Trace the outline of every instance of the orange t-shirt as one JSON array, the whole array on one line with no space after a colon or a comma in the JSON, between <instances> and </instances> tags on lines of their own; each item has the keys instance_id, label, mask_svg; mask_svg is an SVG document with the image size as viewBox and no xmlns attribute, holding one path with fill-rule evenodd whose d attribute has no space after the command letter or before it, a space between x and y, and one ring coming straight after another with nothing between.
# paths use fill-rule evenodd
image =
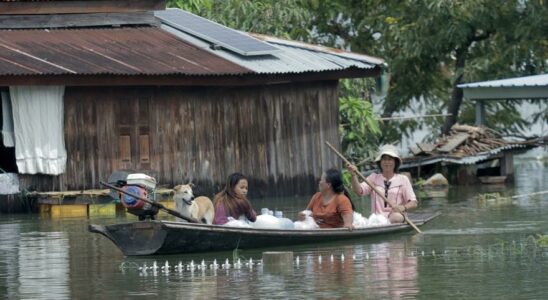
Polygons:
<instances>
[{"instance_id":1,"label":"orange t-shirt","mask_svg":"<svg viewBox=\"0 0 548 300\"><path fill-rule=\"evenodd\" d=\"M320 192L316 192L311 199L307 207L307 209L312 211L313 217L318 225L322 228L336 228L343 227L344 223L342 215L349 214L353 214L351 203L349 199L343 194L339 194L332 200L328 203L324 205L323 202L323 198Z\"/></svg>"}]
</instances>

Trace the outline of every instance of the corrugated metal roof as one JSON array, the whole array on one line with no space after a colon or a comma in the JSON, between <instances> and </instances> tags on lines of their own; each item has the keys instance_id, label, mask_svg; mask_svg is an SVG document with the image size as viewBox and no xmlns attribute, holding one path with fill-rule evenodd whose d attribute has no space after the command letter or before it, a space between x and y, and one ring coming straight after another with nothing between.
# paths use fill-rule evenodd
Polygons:
<instances>
[{"instance_id":1,"label":"corrugated metal roof","mask_svg":"<svg viewBox=\"0 0 548 300\"><path fill-rule=\"evenodd\" d=\"M537 75L513 78L498 80L479 82L458 85L458 87L463 89L470 88L495 87L533 87L548 86L548 74L540 74L542 75Z\"/></svg>"},{"instance_id":2,"label":"corrugated metal roof","mask_svg":"<svg viewBox=\"0 0 548 300\"><path fill-rule=\"evenodd\" d=\"M253 73L250 70L214 55L184 41L158 28L142 28L84 29L56 30L24 30L0 31L0 75L65 75L69 74L92 75L220 75Z\"/></svg>"},{"instance_id":3,"label":"corrugated metal roof","mask_svg":"<svg viewBox=\"0 0 548 300\"><path fill-rule=\"evenodd\" d=\"M486 160L497 155L497 154L506 150L522 148L527 148L527 145L517 144L509 144L504 146L494 149L469 156L461 157L454 156L448 155L439 155L426 157L422 157L404 158L404 162L400 168L403 169L433 164L439 162L448 162L456 164L461 164L468 165L475 164L482 161Z\"/></svg>"},{"instance_id":4,"label":"corrugated metal roof","mask_svg":"<svg viewBox=\"0 0 548 300\"><path fill-rule=\"evenodd\" d=\"M351 52L339 49L317 45L296 41L282 39L275 37L261 34L253 33L248 33L252 36L269 43L279 45L283 45L298 48L307 49L312 51L319 52L346 58L353 60L358 60L370 64L378 65L382 65L386 63L383 59L359 53Z\"/></svg>"},{"instance_id":5,"label":"corrugated metal roof","mask_svg":"<svg viewBox=\"0 0 548 300\"><path fill-rule=\"evenodd\" d=\"M379 67L385 63L382 59L364 55L341 51L341 50L308 44L288 41L262 35L253 34L252 36L259 38L270 44L271 44L282 50L273 54L253 57L239 55L231 51L222 48L213 50L210 43L190 35L170 26L163 24L161 28L199 47L242 66L261 74L284 74L346 70L352 68L368 70Z\"/></svg>"}]
</instances>

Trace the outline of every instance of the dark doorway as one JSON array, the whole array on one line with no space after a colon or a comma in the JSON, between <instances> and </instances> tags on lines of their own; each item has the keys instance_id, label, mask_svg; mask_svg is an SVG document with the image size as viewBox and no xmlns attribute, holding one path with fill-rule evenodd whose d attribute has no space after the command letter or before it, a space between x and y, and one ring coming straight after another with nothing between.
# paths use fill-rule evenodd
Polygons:
<instances>
[{"instance_id":1,"label":"dark doorway","mask_svg":"<svg viewBox=\"0 0 548 300\"><path fill-rule=\"evenodd\" d=\"M14 147L4 147L3 135L0 134L0 169L1 167L0 173L6 172L9 173L17 173L18 170L16 164L15 151ZM0 101L0 129L3 129L3 106ZM7 95L7 90L0 87L0 91L3 96Z\"/></svg>"}]
</instances>

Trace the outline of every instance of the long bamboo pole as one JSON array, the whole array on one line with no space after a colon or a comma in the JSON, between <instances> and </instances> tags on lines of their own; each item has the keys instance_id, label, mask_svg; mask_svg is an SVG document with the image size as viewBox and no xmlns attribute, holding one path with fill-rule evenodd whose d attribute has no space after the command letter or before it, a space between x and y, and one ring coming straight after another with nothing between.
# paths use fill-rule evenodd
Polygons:
<instances>
[{"instance_id":1,"label":"long bamboo pole","mask_svg":"<svg viewBox=\"0 0 548 300\"><path fill-rule=\"evenodd\" d=\"M391 208L400 213L401 213L404 218L405 222L415 229L418 233L422 233L422 232L407 216L407 215L400 211L395 204L390 201L373 185L372 185L364 175L357 171L355 173L362 178L367 185L384 200L384 202L388 203L391 207ZM328 142L326 141L327 146L337 154L347 165L351 163L335 148Z\"/></svg>"}]
</instances>

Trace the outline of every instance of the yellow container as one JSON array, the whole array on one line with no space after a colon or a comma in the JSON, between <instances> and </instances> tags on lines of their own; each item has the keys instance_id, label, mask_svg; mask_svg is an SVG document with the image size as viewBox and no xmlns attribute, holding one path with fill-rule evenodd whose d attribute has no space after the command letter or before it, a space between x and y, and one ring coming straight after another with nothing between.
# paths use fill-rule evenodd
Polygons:
<instances>
[{"instance_id":1,"label":"yellow container","mask_svg":"<svg viewBox=\"0 0 548 300\"><path fill-rule=\"evenodd\" d=\"M49 214L51 211L51 206L53 205L49 204L39 204L39 213L42 214Z\"/></svg>"},{"instance_id":2,"label":"yellow container","mask_svg":"<svg viewBox=\"0 0 548 300\"><path fill-rule=\"evenodd\" d=\"M86 204L73 204L69 205L51 205L50 208L50 214L52 218L75 217L87 217L88 215L88 205Z\"/></svg>"},{"instance_id":3,"label":"yellow container","mask_svg":"<svg viewBox=\"0 0 548 300\"><path fill-rule=\"evenodd\" d=\"M116 216L116 204L112 203L108 203L110 204L89 204L88 211L89 217L112 217Z\"/></svg>"},{"instance_id":4,"label":"yellow container","mask_svg":"<svg viewBox=\"0 0 548 300\"><path fill-rule=\"evenodd\" d=\"M167 208L174 210L175 210L175 202L173 201L164 201L160 202L160 203Z\"/></svg>"}]
</instances>

